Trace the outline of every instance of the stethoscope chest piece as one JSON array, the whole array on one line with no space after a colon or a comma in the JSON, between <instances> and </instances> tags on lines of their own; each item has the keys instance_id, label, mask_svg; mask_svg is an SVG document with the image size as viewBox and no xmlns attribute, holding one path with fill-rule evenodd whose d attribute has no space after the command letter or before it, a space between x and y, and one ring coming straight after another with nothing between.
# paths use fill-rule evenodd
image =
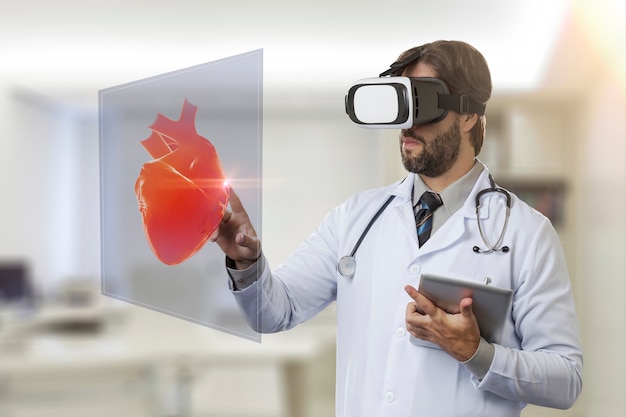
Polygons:
<instances>
[{"instance_id":1,"label":"stethoscope chest piece","mask_svg":"<svg viewBox=\"0 0 626 417\"><path fill-rule=\"evenodd\" d=\"M343 276L347 278L351 278L354 276L356 269L356 261L354 257L349 255L346 255L339 260L338 267L338 272Z\"/></svg>"}]
</instances>

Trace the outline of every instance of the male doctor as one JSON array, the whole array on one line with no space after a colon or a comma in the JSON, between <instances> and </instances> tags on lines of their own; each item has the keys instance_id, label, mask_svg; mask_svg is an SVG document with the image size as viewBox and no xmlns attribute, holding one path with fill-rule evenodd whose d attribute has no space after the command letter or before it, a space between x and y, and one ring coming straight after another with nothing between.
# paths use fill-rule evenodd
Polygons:
<instances>
[{"instance_id":1,"label":"male doctor","mask_svg":"<svg viewBox=\"0 0 626 417\"><path fill-rule=\"evenodd\" d=\"M405 51L389 70L390 75L425 80L435 78L444 82L452 95L465 95L473 106L447 111L442 119L401 129L399 140L403 164L410 174L403 181L357 194L328 214L314 233L274 271L261 253L261 244L237 195L232 191L231 207L213 238L225 253L232 291L251 326L262 333L290 329L337 301L337 364L336 413L338 417L488 416L517 417L527 403L563 409L572 407L582 389L582 355L576 313L562 247L550 221L513 195L505 238L506 249L487 253L477 224L476 195L491 186L488 169L477 159L485 133L484 105L491 95L491 77L486 61L474 47L459 41L438 41ZM491 343L481 337L470 298L461 300L458 314L447 313L417 291L421 272L481 281L489 276L494 286L513 290L513 299L501 342ZM482 197L480 215L485 235L497 237L506 218L506 200L501 193L490 193ZM356 240L388 197L395 196L373 224L357 250L355 274L341 274L337 267L340 259L351 252ZM420 209L429 210L425 220L414 215ZM434 193L429 199L421 199L426 191ZM419 230L424 223L428 230Z\"/></svg>"}]
</instances>

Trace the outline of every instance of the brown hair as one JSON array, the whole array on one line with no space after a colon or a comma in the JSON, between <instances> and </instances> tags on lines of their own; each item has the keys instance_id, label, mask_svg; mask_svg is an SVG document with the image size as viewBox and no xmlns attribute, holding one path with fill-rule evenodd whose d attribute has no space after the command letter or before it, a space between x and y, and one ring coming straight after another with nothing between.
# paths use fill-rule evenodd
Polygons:
<instances>
[{"instance_id":1,"label":"brown hair","mask_svg":"<svg viewBox=\"0 0 626 417\"><path fill-rule=\"evenodd\" d=\"M441 40L415 47L403 52L397 60L401 61L421 50L421 54L418 60L408 65L404 70L413 68L419 62L430 65L435 71L438 78L445 82L452 94L461 95L466 95L475 102L485 104L491 96L492 86L489 68L485 59L479 51L467 43L459 41L447 41ZM484 139L486 127L486 116L479 116L478 121L472 129L470 138L476 156L480 152Z\"/></svg>"}]
</instances>

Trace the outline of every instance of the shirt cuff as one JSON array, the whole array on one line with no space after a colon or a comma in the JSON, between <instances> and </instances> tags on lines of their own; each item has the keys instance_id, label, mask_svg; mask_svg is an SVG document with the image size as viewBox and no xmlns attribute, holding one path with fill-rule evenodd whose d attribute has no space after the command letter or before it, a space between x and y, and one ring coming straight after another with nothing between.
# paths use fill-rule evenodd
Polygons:
<instances>
[{"instance_id":1,"label":"shirt cuff","mask_svg":"<svg viewBox=\"0 0 626 417\"><path fill-rule=\"evenodd\" d=\"M472 357L466 361L460 363L469 371L480 380L486 375L490 368L495 354L495 347L491 344L481 337L478 349Z\"/></svg>"},{"instance_id":2,"label":"shirt cuff","mask_svg":"<svg viewBox=\"0 0 626 417\"><path fill-rule=\"evenodd\" d=\"M235 268L235 262L226 256L226 268L232 283L232 289L235 291L241 291L255 283L257 281L260 271L263 271L265 264L265 259L262 253L258 260L245 269L241 270Z\"/></svg>"}]
</instances>

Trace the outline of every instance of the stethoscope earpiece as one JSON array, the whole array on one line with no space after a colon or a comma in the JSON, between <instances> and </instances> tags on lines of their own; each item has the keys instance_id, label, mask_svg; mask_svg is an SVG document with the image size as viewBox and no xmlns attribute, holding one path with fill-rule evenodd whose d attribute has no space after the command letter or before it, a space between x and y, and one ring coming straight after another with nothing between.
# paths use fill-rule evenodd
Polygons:
<instances>
[{"instance_id":1,"label":"stethoscope earpiece","mask_svg":"<svg viewBox=\"0 0 626 417\"><path fill-rule=\"evenodd\" d=\"M477 246L473 246L472 250L476 253L483 253L487 254L495 252L499 252L508 253L510 249L508 246L503 246L500 248L495 248L481 249L481 248Z\"/></svg>"}]
</instances>

